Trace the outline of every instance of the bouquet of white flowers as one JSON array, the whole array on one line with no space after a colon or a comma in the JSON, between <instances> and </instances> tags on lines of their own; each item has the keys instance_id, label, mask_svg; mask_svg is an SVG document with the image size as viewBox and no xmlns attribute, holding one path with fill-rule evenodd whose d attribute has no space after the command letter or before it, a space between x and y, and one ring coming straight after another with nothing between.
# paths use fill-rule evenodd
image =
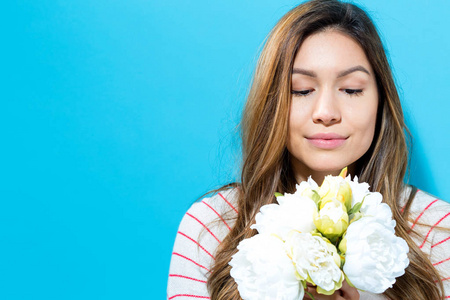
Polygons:
<instances>
[{"instance_id":1,"label":"bouquet of white flowers","mask_svg":"<svg viewBox=\"0 0 450 300\"><path fill-rule=\"evenodd\" d=\"M409 262L407 255L409 248L403 239L395 235L395 222L392 218L392 213L388 205L382 202L381 193L370 192L368 183L359 183L356 176L352 181L350 176L346 176L346 167L339 176L326 176L320 188L312 178L299 184L294 194L276 194L278 204L269 204L262 207L256 217L256 222L251 228L256 229L258 234L241 242L237 247L238 251L230 261L231 269L230 273L237 284L240 295L245 300L275 299L284 300L303 299L307 283L314 285L318 293L330 295L340 288L344 279L357 289L374 293L382 293L394 284L396 278L402 275Z\"/></svg>"}]
</instances>

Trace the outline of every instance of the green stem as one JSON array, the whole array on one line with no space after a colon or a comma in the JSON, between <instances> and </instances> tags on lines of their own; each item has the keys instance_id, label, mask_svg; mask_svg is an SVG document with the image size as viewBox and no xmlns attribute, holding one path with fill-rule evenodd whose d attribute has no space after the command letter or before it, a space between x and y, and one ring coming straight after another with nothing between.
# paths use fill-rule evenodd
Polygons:
<instances>
[{"instance_id":1,"label":"green stem","mask_svg":"<svg viewBox=\"0 0 450 300\"><path fill-rule=\"evenodd\" d=\"M315 300L314 296L310 293L306 291L305 290L306 295L307 293L309 297L313 300Z\"/></svg>"}]
</instances>

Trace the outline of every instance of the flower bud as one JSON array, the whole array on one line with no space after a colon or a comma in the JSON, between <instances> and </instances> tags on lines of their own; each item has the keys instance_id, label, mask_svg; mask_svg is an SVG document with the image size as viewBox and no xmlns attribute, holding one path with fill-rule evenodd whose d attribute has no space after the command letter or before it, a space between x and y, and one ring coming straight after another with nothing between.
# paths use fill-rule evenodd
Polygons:
<instances>
[{"instance_id":1,"label":"flower bud","mask_svg":"<svg viewBox=\"0 0 450 300\"><path fill-rule=\"evenodd\" d=\"M350 184L343 178L339 176L326 176L323 183L320 187L318 192L321 198L321 202L320 209L329 201L327 200L335 199L339 201L345 205L347 211L350 210L352 203L352 192Z\"/></svg>"},{"instance_id":2,"label":"flower bud","mask_svg":"<svg viewBox=\"0 0 450 300\"><path fill-rule=\"evenodd\" d=\"M329 239L334 242L338 238L345 232L348 226L348 216L347 211L344 205L338 200L333 199L327 201L320 210L319 212L314 214L314 223L317 228L323 235Z\"/></svg>"}]
</instances>

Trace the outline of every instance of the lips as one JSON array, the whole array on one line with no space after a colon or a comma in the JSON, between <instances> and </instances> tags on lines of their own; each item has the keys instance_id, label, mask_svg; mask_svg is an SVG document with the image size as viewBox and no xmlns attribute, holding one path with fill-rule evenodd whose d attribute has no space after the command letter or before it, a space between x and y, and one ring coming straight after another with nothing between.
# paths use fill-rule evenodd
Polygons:
<instances>
[{"instance_id":1,"label":"lips","mask_svg":"<svg viewBox=\"0 0 450 300\"><path fill-rule=\"evenodd\" d=\"M334 133L319 133L306 137L306 138L312 145L318 148L323 149L327 149L329 150L337 148L343 145L346 141L348 137L344 136Z\"/></svg>"}]
</instances>

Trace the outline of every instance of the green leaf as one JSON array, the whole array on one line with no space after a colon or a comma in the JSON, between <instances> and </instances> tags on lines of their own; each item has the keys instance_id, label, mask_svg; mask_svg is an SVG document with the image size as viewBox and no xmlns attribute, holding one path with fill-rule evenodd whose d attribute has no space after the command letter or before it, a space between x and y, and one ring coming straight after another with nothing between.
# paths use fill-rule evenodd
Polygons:
<instances>
[{"instance_id":1,"label":"green leaf","mask_svg":"<svg viewBox=\"0 0 450 300\"><path fill-rule=\"evenodd\" d=\"M360 202L359 202L354 205L348 212L349 215L355 213L359 212L360 208L361 209L363 202L364 201Z\"/></svg>"},{"instance_id":2,"label":"green leaf","mask_svg":"<svg viewBox=\"0 0 450 300\"><path fill-rule=\"evenodd\" d=\"M340 257L341 262L340 267L342 269L345 263L345 254L341 254Z\"/></svg>"},{"instance_id":3,"label":"green leaf","mask_svg":"<svg viewBox=\"0 0 450 300\"><path fill-rule=\"evenodd\" d=\"M354 222L360 219L361 217L362 219L362 213L359 212L349 215L349 225Z\"/></svg>"},{"instance_id":4,"label":"green leaf","mask_svg":"<svg viewBox=\"0 0 450 300\"><path fill-rule=\"evenodd\" d=\"M318 200L317 205L318 209L320 209L321 204L322 200L320 198L319 201Z\"/></svg>"},{"instance_id":5,"label":"green leaf","mask_svg":"<svg viewBox=\"0 0 450 300\"><path fill-rule=\"evenodd\" d=\"M310 197L319 207L319 203L321 200L320 196L316 190L312 190L312 192L310 196Z\"/></svg>"}]
</instances>

